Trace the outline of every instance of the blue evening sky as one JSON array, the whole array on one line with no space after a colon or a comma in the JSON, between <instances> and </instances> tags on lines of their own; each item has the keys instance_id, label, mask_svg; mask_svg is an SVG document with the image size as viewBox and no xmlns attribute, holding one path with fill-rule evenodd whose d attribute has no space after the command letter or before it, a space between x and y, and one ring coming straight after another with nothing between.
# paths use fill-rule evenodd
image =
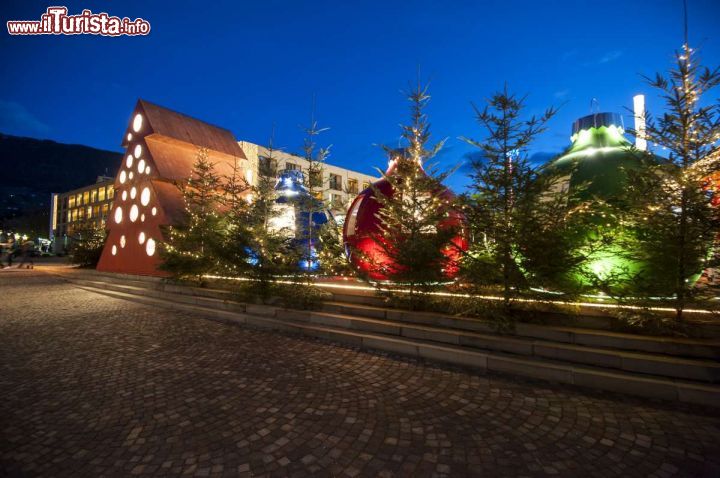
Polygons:
<instances>
[{"instance_id":1,"label":"blue evening sky","mask_svg":"<svg viewBox=\"0 0 720 478\"><path fill-rule=\"evenodd\" d=\"M528 114L537 114L550 105L564 105L532 148L533 153L558 152L568 144L572 120L589 113L591 99L597 98L601 110L625 113L635 93L651 93L639 75L666 71L683 39L682 0L570 1L254 1L77 1L45 3L33 0L2 0L1 20L39 19L47 6L60 4L77 14L84 8L130 18L142 17L151 23L152 31L148 37L42 36L35 37L0 34L0 132L117 150L136 99L140 97L234 131L237 138L265 144L275 123L275 143L291 153L300 149L303 135L299 127L309 121L313 94L316 98L316 118L331 130L321 136L321 144L332 144L331 162L368 173L387 163L377 144L398 144L399 124L407 120L407 105L401 93L415 77L420 64L422 78L430 80L432 100L428 110L434 140L449 138L438 160L442 167L460 164L470 149L458 136L479 137L470 103L478 103L507 82L512 91L528 95ZM720 0L688 0L691 44L701 49L703 64L720 66ZM662 105L656 98L648 97L648 109L657 112ZM463 182L461 169L449 182L458 190Z\"/></svg>"}]
</instances>

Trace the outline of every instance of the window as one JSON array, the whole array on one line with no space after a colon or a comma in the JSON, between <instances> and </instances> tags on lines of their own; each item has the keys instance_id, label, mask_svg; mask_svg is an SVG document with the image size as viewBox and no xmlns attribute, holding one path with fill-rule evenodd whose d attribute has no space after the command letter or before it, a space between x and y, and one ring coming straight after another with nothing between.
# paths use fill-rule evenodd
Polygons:
<instances>
[{"instance_id":1,"label":"window","mask_svg":"<svg viewBox=\"0 0 720 478\"><path fill-rule=\"evenodd\" d=\"M78 193L76 196L76 206L80 206L82 203L82 194Z\"/></svg>"},{"instance_id":2,"label":"window","mask_svg":"<svg viewBox=\"0 0 720 478\"><path fill-rule=\"evenodd\" d=\"M91 202L97 202L98 198L98 191L97 189L93 189L91 193Z\"/></svg>"},{"instance_id":3,"label":"window","mask_svg":"<svg viewBox=\"0 0 720 478\"><path fill-rule=\"evenodd\" d=\"M94 205L96 206L93 206L93 209L92 213L93 217L98 217L100 213L100 208L98 205Z\"/></svg>"},{"instance_id":4,"label":"window","mask_svg":"<svg viewBox=\"0 0 720 478\"><path fill-rule=\"evenodd\" d=\"M86 210L86 216L88 219L93 217L93 210L92 206L88 206Z\"/></svg>"},{"instance_id":5,"label":"window","mask_svg":"<svg viewBox=\"0 0 720 478\"><path fill-rule=\"evenodd\" d=\"M285 170L290 171L298 170L300 166L294 163L288 162L285 165Z\"/></svg>"},{"instance_id":6,"label":"window","mask_svg":"<svg viewBox=\"0 0 720 478\"><path fill-rule=\"evenodd\" d=\"M358 194L358 183L357 179L348 179L347 184L347 189L350 194Z\"/></svg>"},{"instance_id":7,"label":"window","mask_svg":"<svg viewBox=\"0 0 720 478\"><path fill-rule=\"evenodd\" d=\"M342 189L342 177L339 175L334 174L330 174L329 183L329 188L334 190L341 191Z\"/></svg>"},{"instance_id":8,"label":"window","mask_svg":"<svg viewBox=\"0 0 720 478\"><path fill-rule=\"evenodd\" d=\"M363 188L363 190L368 189L370 187L370 183L368 181L364 181L362 186Z\"/></svg>"},{"instance_id":9,"label":"window","mask_svg":"<svg viewBox=\"0 0 720 478\"><path fill-rule=\"evenodd\" d=\"M68 207L70 208L74 208L76 205L76 199L74 195L73 195L68 198Z\"/></svg>"},{"instance_id":10,"label":"window","mask_svg":"<svg viewBox=\"0 0 720 478\"><path fill-rule=\"evenodd\" d=\"M111 186L107 186L107 198L108 200L113 198L114 196L114 186L110 185Z\"/></svg>"},{"instance_id":11,"label":"window","mask_svg":"<svg viewBox=\"0 0 720 478\"><path fill-rule=\"evenodd\" d=\"M67 221L65 222L71 222L72 220L72 211L68 210L67 213Z\"/></svg>"},{"instance_id":12,"label":"window","mask_svg":"<svg viewBox=\"0 0 720 478\"><path fill-rule=\"evenodd\" d=\"M105 200L105 195L106 191L104 187L98 189L98 201L102 202L103 201Z\"/></svg>"},{"instance_id":13,"label":"window","mask_svg":"<svg viewBox=\"0 0 720 478\"><path fill-rule=\"evenodd\" d=\"M89 191L85 191L83 194L83 204L88 204L90 199L90 195Z\"/></svg>"},{"instance_id":14,"label":"window","mask_svg":"<svg viewBox=\"0 0 720 478\"><path fill-rule=\"evenodd\" d=\"M259 159L259 173L264 176L269 177L273 177L277 176L277 172L278 166L277 160L273 158L264 157L260 156Z\"/></svg>"},{"instance_id":15,"label":"window","mask_svg":"<svg viewBox=\"0 0 720 478\"><path fill-rule=\"evenodd\" d=\"M106 203L102 205L102 215L103 217L107 217L109 210L109 205L110 204Z\"/></svg>"}]
</instances>

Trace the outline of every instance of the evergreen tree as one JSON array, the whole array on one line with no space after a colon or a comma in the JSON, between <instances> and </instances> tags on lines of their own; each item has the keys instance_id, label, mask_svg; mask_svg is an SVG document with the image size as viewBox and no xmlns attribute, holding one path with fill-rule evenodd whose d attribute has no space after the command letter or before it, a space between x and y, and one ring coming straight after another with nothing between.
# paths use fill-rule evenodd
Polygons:
<instances>
[{"instance_id":1,"label":"evergreen tree","mask_svg":"<svg viewBox=\"0 0 720 478\"><path fill-rule=\"evenodd\" d=\"M252 187L245 179L238 160L235 160L232 172L225 180L223 184L223 204L225 209L222 219L222 228L221 245L218 249L217 253L219 260L220 271L225 275L237 277L248 275L251 268L252 232L249 228L250 220L250 212L252 196Z\"/></svg>"},{"instance_id":2,"label":"evergreen tree","mask_svg":"<svg viewBox=\"0 0 720 478\"><path fill-rule=\"evenodd\" d=\"M73 263L88 267L94 267L98 263L103 250L106 237L106 228L95 221L88 220L74 225L71 232L71 242L69 250L70 259Z\"/></svg>"},{"instance_id":3,"label":"evergreen tree","mask_svg":"<svg viewBox=\"0 0 720 478\"><path fill-rule=\"evenodd\" d=\"M170 272L175 278L192 278L201 281L203 275L218 271L217 251L221 242L221 221L218 209L222 203L221 190L221 179L215 171L213 163L209 161L207 148L199 148L190 178L177 184L184 201L184 214L182 220L165 230L166 241L162 243L160 251L163 262L160 269Z\"/></svg>"},{"instance_id":4,"label":"evergreen tree","mask_svg":"<svg viewBox=\"0 0 720 478\"><path fill-rule=\"evenodd\" d=\"M321 226L318 233L319 248L318 253L318 257L321 272L327 275L337 276L349 274L352 270L346 256L345 249L342 237L342 227L338 226L337 221L331 220Z\"/></svg>"},{"instance_id":5,"label":"evergreen tree","mask_svg":"<svg viewBox=\"0 0 720 478\"><path fill-rule=\"evenodd\" d=\"M503 304L506 309L510 307L512 299L527 282L521 268L521 246L525 237L531 235L532 239L539 240L542 236L532 236L531 225L541 225L542 221L530 222L530 218L540 219L533 210L542 205L539 173L530 165L527 155L528 148L535 137L545 131L547 122L557 111L550 107L540 117L533 116L523 120L524 99L509 93L507 87L489 98L484 109L473 105L477 121L483 129L485 135L482 140L462 139L481 150L471 164L472 170L470 192L466 197L468 214L474 243L465 260L466 276L475 283L498 283L502 286Z\"/></svg>"},{"instance_id":6,"label":"evergreen tree","mask_svg":"<svg viewBox=\"0 0 720 478\"><path fill-rule=\"evenodd\" d=\"M325 163L330 151L330 147L318 148L317 143L317 136L328 129L319 127L313 115L309 126L304 129L306 135L303 144L303 156L307 163L307 168L304 173L305 187L310 195L301 200L300 209L304 223L297 235L300 245L299 253L301 258L300 262L303 266L303 270L308 278L318 261L318 251L320 244L320 234L321 226L314 221L318 215L324 215L327 209L327 205L323 199L326 188L324 179Z\"/></svg>"},{"instance_id":7,"label":"evergreen tree","mask_svg":"<svg viewBox=\"0 0 720 478\"><path fill-rule=\"evenodd\" d=\"M259 165L256 185L251 187L248 202L248 207L239 219L237 226L243 241L247 239L246 250L249 256L246 262L249 266L248 275L251 280L251 291L264 302L271 296L277 276L296 271L298 256L293 244L294 234L287 226L279 226L280 210L276 203L277 195L275 189L277 178L272 137L267 150L267 155Z\"/></svg>"},{"instance_id":8,"label":"evergreen tree","mask_svg":"<svg viewBox=\"0 0 720 478\"><path fill-rule=\"evenodd\" d=\"M701 98L720 83L720 69L711 70L701 67L696 54L686 42L676 56L676 66L666 75L658 74L653 78L646 78L649 84L659 91L665 103L666 111L656 118L648 115L644 134L649 142L668 151L668 159L631 174L629 192L634 206L628 218L636 229L640 247L639 254L648 266L648 279L639 286L644 295L666 294L671 290L677 319L681 320L688 301L698 298L699 288L695 288L695 278L706 267L710 266L711 247L720 229L720 219L717 208L711 207L708 195L703 186L711 175L720 169L720 156L716 142L720 137L720 105L717 100L704 103Z\"/></svg>"},{"instance_id":9,"label":"evergreen tree","mask_svg":"<svg viewBox=\"0 0 720 478\"><path fill-rule=\"evenodd\" d=\"M387 258L379 261L372 257L363 257L373 267L398 285L409 290L408 305L414 308L422 303L424 294L446 279L445 268L452 267L445 253L454 246L452 239L460 232L454 227L442 225L448 220L448 213L455 205L443 192L447 189L441 184L449 173L438 174L435 170L424 170L423 165L439 151L444 141L431 148L427 146L430 134L428 122L424 110L430 98L426 88L419 83L406 96L411 104L411 119L409 124L402 126L402 137L406 146L401 151L385 147L393 164L383 176L391 186L390 192L386 193L374 186L374 199L380 203L378 232L369 236Z\"/></svg>"}]
</instances>

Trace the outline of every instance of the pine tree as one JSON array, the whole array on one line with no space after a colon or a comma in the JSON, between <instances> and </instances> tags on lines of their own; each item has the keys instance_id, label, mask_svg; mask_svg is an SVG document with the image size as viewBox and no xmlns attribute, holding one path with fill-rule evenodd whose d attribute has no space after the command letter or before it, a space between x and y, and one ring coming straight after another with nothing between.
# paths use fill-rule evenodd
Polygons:
<instances>
[{"instance_id":1,"label":"pine tree","mask_svg":"<svg viewBox=\"0 0 720 478\"><path fill-rule=\"evenodd\" d=\"M695 278L705 268L711 265L710 258L712 246L720 229L720 219L717 208L711 207L708 195L703 186L711 175L720 169L720 153L716 144L720 136L720 104L711 100L705 103L700 99L720 83L720 69L711 70L701 67L695 51L685 42L681 51L676 53L676 65L667 76L658 73L654 78L646 78L649 84L660 92L667 110L657 118L648 115L644 134L648 141L668 151L667 159L630 175L629 193L635 206L628 218L636 229L640 245L639 256L648 264L649 280L640 286L645 295L673 293L677 320L681 320L688 301L698 298L699 288L695 288Z\"/></svg>"},{"instance_id":2,"label":"pine tree","mask_svg":"<svg viewBox=\"0 0 720 478\"><path fill-rule=\"evenodd\" d=\"M424 294L447 280L446 269L451 266L445 253L454 246L453 240L460 231L453 227L443 225L448 219L448 213L455 205L448 195L443 194L446 190L442 183L449 173L438 174L434 169L425 170L423 165L442 148L444 140L429 149L427 145L430 135L429 125L424 110L430 98L426 88L419 83L406 95L411 105L411 119L409 124L402 126L402 138L406 146L402 150L385 149L394 165L383 176L391 186L391 192L386 193L374 186L374 199L380 203L378 233L369 235L388 260L375 261L373 257L364 257L374 268L398 285L408 289L408 306L417 307L423 302Z\"/></svg>"},{"instance_id":3,"label":"pine tree","mask_svg":"<svg viewBox=\"0 0 720 478\"><path fill-rule=\"evenodd\" d=\"M504 308L509 309L513 298L526 283L526 279L520 267L521 258L520 254L522 239L529 234L529 218L533 216L533 208L541 205L538 185L539 173L530 165L527 154L528 147L534 139L546 129L546 123L557 111L550 107L540 117L533 116L523 120L524 99L511 94L506 88L487 99L487 105L482 109L473 104L477 121L485 132L483 140L463 139L480 150L478 157L470 163L472 168L470 194L466 195L468 216L474 240L472 248L465 260L465 267L468 278L477 283L491 282L500 283L502 290Z\"/></svg>"},{"instance_id":4,"label":"pine tree","mask_svg":"<svg viewBox=\"0 0 720 478\"><path fill-rule=\"evenodd\" d=\"M96 222L90 220L75 225L71 232L71 242L69 250L69 255L72 262L81 266L94 267L98 262L102 253L106 237L106 231L104 226Z\"/></svg>"},{"instance_id":5,"label":"pine tree","mask_svg":"<svg viewBox=\"0 0 720 478\"><path fill-rule=\"evenodd\" d=\"M233 166L232 173L225 180L223 184L223 203L225 210L222 216L221 245L217 252L220 267L222 274L237 277L247 276L251 270L252 232L248 226L251 222L250 205L252 198L252 187L245 179L237 159Z\"/></svg>"},{"instance_id":6,"label":"pine tree","mask_svg":"<svg viewBox=\"0 0 720 478\"><path fill-rule=\"evenodd\" d=\"M184 216L176 225L165 228L166 241L161 244L162 269L171 273L177 278L192 278L202 282L202 276L218 270L217 251L221 242L221 220L217 210L221 204L221 179L215 171L214 166L208 159L208 149L199 148L190 178L177 184L184 201Z\"/></svg>"},{"instance_id":7,"label":"pine tree","mask_svg":"<svg viewBox=\"0 0 720 478\"><path fill-rule=\"evenodd\" d=\"M249 203L244 220L238 226L244 229L242 237L247 239L247 249L249 256L247 263L249 265L248 276L251 280L251 291L264 302L271 296L274 288L274 282L277 276L296 271L298 258L293 243L294 237L292 231L284 227L277 228L280 211L276 203L277 195L275 188L277 173L275 169L275 152L272 136L267 151L267 156L259 165L256 185L251 186L250 195L247 199Z\"/></svg>"},{"instance_id":8,"label":"pine tree","mask_svg":"<svg viewBox=\"0 0 720 478\"><path fill-rule=\"evenodd\" d=\"M301 200L300 211L303 216L308 216L303 219L305 223L297 235L300 245L299 253L301 257L300 263L304 265L303 270L308 280L318 261L318 251L320 244L320 234L321 226L315 222L316 216L325 214L327 206L323 198L326 189L324 178L326 160L330 153L330 147L318 148L317 143L317 136L329 128L320 128L312 114L310 125L304 129L306 135L303 144L303 155L308 167L304 173L305 179L305 187L310 195Z\"/></svg>"}]
</instances>

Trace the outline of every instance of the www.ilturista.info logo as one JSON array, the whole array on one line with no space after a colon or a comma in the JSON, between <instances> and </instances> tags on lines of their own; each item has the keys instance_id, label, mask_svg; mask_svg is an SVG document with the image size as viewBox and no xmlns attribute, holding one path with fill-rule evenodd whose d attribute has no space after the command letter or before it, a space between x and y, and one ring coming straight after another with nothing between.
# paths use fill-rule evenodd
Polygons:
<instances>
[{"instance_id":1,"label":"www.ilturista.info logo","mask_svg":"<svg viewBox=\"0 0 720 478\"><path fill-rule=\"evenodd\" d=\"M48 8L39 21L28 20L24 21L7 21L8 34L13 35L68 35L87 34L108 36L137 35L148 35L151 28L149 22L141 18L133 20L112 16L104 12L96 14L85 8L80 15L68 15L68 7L60 6L53 6Z\"/></svg>"}]
</instances>

